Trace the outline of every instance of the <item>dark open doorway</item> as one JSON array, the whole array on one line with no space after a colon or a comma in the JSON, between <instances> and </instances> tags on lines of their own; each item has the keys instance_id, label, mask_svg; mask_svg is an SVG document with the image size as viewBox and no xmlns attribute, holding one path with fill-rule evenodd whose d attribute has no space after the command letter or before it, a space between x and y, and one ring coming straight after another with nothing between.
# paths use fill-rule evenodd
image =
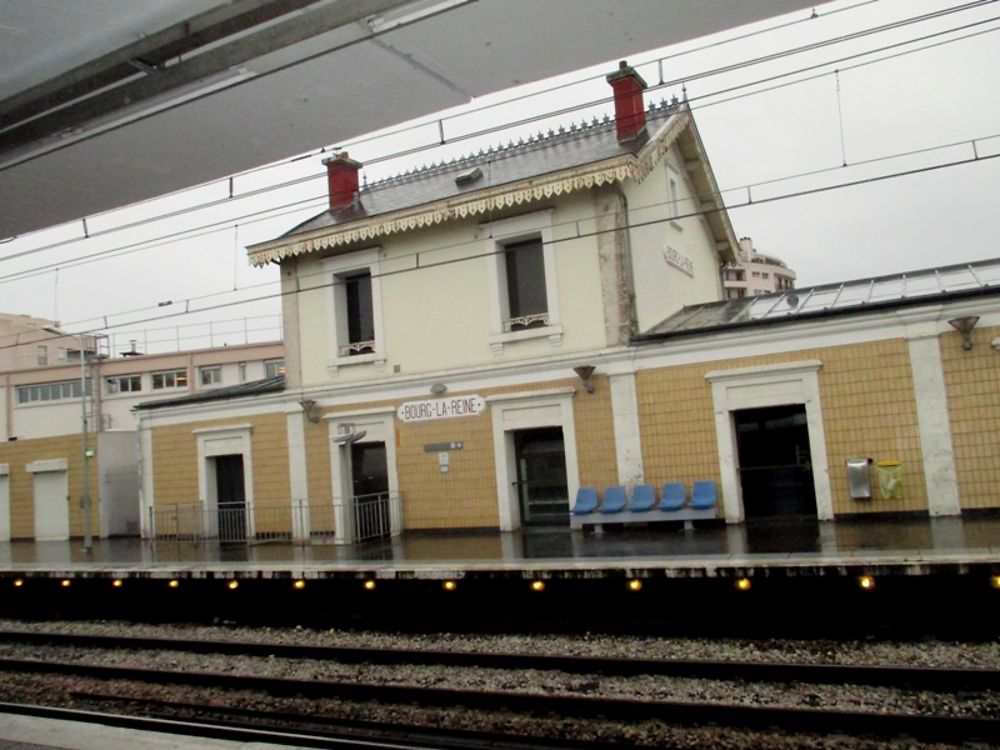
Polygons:
<instances>
[{"instance_id":1,"label":"dark open doorway","mask_svg":"<svg viewBox=\"0 0 1000 750\"><path fill-rule=\"evenodd\" d=\"M244 542L246 538L246 504L243 456L239 454L214 456L216 483L216 489L219 542Z\"/></svg>"},{"instance_id":2,"label":"dark open doorway","mask_svg":"<svg viewBox=\"0 0 1000 750\"><path fill-rule=\"evenodd\" d=\"M733 413L738 445L739 466L745 516L749 519L778 516L816 517L815 487L813 477L805 405L785 405L773 407L742 410Z\"/></svg>"},{"instance_id":3,"label":"dark open doorway","mask_svg":"<svg viewBox=\"0 0 1000 750\"><path fill-rule=\"evenodd\" d=\"M517 469L517 484L522 522L526 526L568 524L569 506L564 443L562 429L557 427L519 430L514 433L514 444Z\"/></svg>"},{"instance_id":4,"label":"dark open doorway","mask_svg":"<svg viewBox=\"0 0 1000 750\"><path fill-rule=\"evenodd\" d=\"M354 541L388 537L391 533L388 472L385 443L379 442L350 444L353 501Z\"/></svg>"}]
</instances>

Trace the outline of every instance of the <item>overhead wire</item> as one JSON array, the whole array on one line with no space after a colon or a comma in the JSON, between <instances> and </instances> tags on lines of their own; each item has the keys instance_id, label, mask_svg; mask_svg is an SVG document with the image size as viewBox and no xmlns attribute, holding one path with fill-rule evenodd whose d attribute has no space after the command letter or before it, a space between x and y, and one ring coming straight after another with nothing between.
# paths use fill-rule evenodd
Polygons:
<instances>
[{"instance_id":1,"label":"overhead wire","mask_svg":"<svg viewBox=\"0 0 1000 750\"><path fill-rule=\"evenodd\" d=\"M376 134L348 140L341 148L348 148L378 139L402 134L433 125L440 119L452 119L466 116L490 109L545 95L602 78L603 73L567 82L536 91L528 92L480 107L467 109L445 118L418 118L419 121L395 130L383 130ZM879 0L864 0L841 8L824 9L823 13L816 13L814 8L810 15L691 48L636 63L640 66L700 52L805 23L827 18L879 2ZM190 188L185 188L142 200L129 205L128 208L135 208L149 203L176 196L227 180L231 186L233 180L278 168L320 155L336 148L325 146L305 153L238 172L220 180L212 180ZM18 237L0 238L0 244L12 241ZM121 209L114 210L93 216L94 218L113 213ZM43 229L21 236L22 238L37 233L47 231Z\"/></svg>"},{"instance_id":2,"label":"overhead wire","mask_svg":"<svg viewBox=\"0 0 1000 750\"><path fill-rule=\"evenodd\" d=\"M183 313L181 314L192 314L200 312L205 312L211 310L233 305L246 304L264 299L274 298L273 294L266 297L256 298L253 300L243 300L234 302L226 303L220 306L214 306ZM769 183L785 181L794 177L804 176L842 169L842 167L829 168L806 173L802 173L799 175L787 176L767 181ZM863 163L870 163L874 161L882 161L884 160L898 158L920 152L926 152L928 149L923 149L916 152L907 152L893 155L873 160L868 160L865 162L858 162L849 166L856 166ZM839 186L832 186L825 188L821 188L816 191L820 192L828 189L832 189L839 187L849 186L869 181L874 181L880 179L884 179L893 176L898 176L895 174L884 177L876 178L871 178L867 180L849 183ZM231 218L218 223L218 228L211 230L211 232L223 231L224 229L232 227L235 220ZM735 209L748 205L757 205L777 198L772 199L762 200L759 199L746 204L734 204L727 207ZM245 223L249 220L260 216L264 212L254 212L238 219L238 221ZM946 165L937 165L928 167L925 169L936 169L945 166L950 166L967 163L978 159L973 159ZM963 144L971 141L963 141L958 144L946 144L942 146L933 147L931 150L939 150L950 146ZM779 197L794 197L798 195L803 195L814 191L799 191L801 192L789 194ZM110 327L132 326L137 324L137 321L132 321L125 323L118 324ZM910 50L897 53L889 57L897 57L903 54L909 54L915 51L922 51L920 50ZM259 286L266 286L275 282L266 282L260 285L256 285L249 287L244 287L243 290L256 288ZM884 50L897 47L901 44L912 43L913 42L902 42L898 44L888 46L880 49ZM164 242L171 242L176 240L164 238L157 238L159 244L164 244ZM945 40L930 46L937 46L959 40ZM878 61L867 61L858 64L852 67L859 67L863 65L867 65ZM882 50L873 50L866 53L859 53L859 55L870 55ZM164 319L169 316L160 316L147 319L149 320L157 320ZM696 99L706 99L716 94L706 94ZM52 264L56 267L67 267L67 263L63 262L58 264ZM919 170L902 173L898 173L898 175L911 174L925 170ZM275 217L271 214L258 220L267 220ZM766 183L761 182L745 187L757 187ZM920 39L926 39L932 36L938 36L942 33L949 33L947 32L940 32L939 34L929 35ZM739 188L729 188L719 192L730 192ZM977 34L986 33L997 29L990 29L983 31L977 32ZM757 92L743 93L738 98L750 95ZM710 106L714 103L707 102L698 106ZM992 156L978 158L979 162L987 158L995 158ZM308 199L305 201L301 201L296 203L306 203L315 199ZM781 85L791 85L800 81L792 82ZM266 192L266 188L261 190L256 192ZM111 315L120 315L124 313L115 313ZM95 331L104 329L95 327ZM962 27L967 29L972 24ZM829 71L822 75L830 75ZM144 310L149 308L140 308L139 311ZM986 138L992 138L997 136L989 136ZM827 66L835 63L826 63ZM296 180L296 182L300 182L304 180ZM154 220L151 220L145 223L150 223ZM984 138L974 140L985 140ZM175 317L173 314L168 317ZM88 318L89 321L95 318ZM113 251L104 251L108 253ZM773 79L764 79L766 80L774 80ZM985 21L977 23L985 23ZM753 84L745 84L748 85L755 85ZM883 59L889 59L888 57ZM190 232L191 230L185 230ZM144 241L147 243L150 241ZM51 268L45 270L50 270ZM808 70L809 68L804 69Z\"/></svg>"},{"instance_id":3,"label":"overhead wire","mask_svg":"<svg viewBox=\"0 0 1000 750\"><path fill-rule=\"evenodd\" d=\"M749 197L742 202L725 204L721 209L708 209L688 212L684 214L630 223L629 228L634 229L716 213L722 210L729 212L743 208L803 197L937 171L992 160L1000 157L997 153L931 165L830 185L816 187L755 199ZM186 315L209 312L247 304L256 304L298 294L336 287L344 281L331 281L322 284L282 291L249 299L216 304L197 309L171 312L158 316L107 324L66 333L73 336L86 335L170 319ZM383 278L432 269L496 256L505 251L501 248L406 268L372 274L372 278ZM548 240L542 244L558 244L620 231L620 227L585 232L568 237ZM0 349L11 348L16 345L7 345Z\"/></svg>"},{"instance_id":4,"label":"overhead wire","mask_svg":"<svg viewBox=\"0 0 1000 750\"><path fill-rule=\"evenodd\" d=\"M0 284L47 274L56 269L65 269L182 241L189 240L230 229L236 224L251 224L295 214L312 207L318 208L325 204L325 196L317 195L266 209L258 210L153 238L130 243L69 260L58 261L0 276ZM690 97L687 102L693 111L785 87L832 75L837 71L828 71L811 76L721 99L714 99L721 94L732 94L734 90L757 86L806 71L829 66L897 47L904 42L784 73L713 92ZM873 60L864 61L840 68L841 72L966 39L999 30L999 26L911 50L907 50ZM81 241L78 237L31 251L25 254ZM793 175L799 177L830 171L825 168ZM301 183L312 177L297 179L281 185L274 189ZM758 186L765 183L753 183L745 186L723 189L722 192ZM135 228L149 222L143 221L115 229ZM911 154L907 153L883 157L889 159ZM789 176L777 178L771 181L781 181L793 178ZM252 193L256 195L269 191L263 188ZM0 259L0 261L20 257L20 254ZM976 140L985 140L994 136L985 136ZM970 25L976 26L987 21L980 21ZM951 30L928 36L938 36ZM932 147L939 150L948 146ZM178 211L168 215L174 218Z\"/></svg>"},{"instance_id":5,"label":"overhead wire","mask_svg":"<svg viewBox=\"0 0 1000 750\"><path fill-rule=\"evenodd\" d=\"M648 88L649 92L746 68L841 43L992 4L998 0L975 0L969 2L789 49L656 84ZM612 101L612 96L596 99L448 138L445 142L437 141L408 148L367 159L368 166L439 148L443 145L454 144L607 104ZM228 196L204 203L136 221L87 233L87 239L135 229L160 221L250 198L322 178L324 173L318 172L254 190L234 196ZM867 54L875 54L886 49L954 32L969 27L962 26L912 40L908 40L807 68L782 74L787 77L813 68L831 65ZM1 257L0 262L12 260L65 246L85 238L75 237ZM533 93L463 112L453 117L464 116L540 95ZM436 121L430 121L398 130L395 135L423 128ZM366 141L357 140L333 149L348 148ZM689 53L684 52L652 60L647 64ZM191 189L195 190L222 182L217 180ZM755 85L751 83L723 90L728 91ZM594 76L582 80L583 84L602 76ZM379 134L377 138L387 138L389 134ZM554 91L561 87L554 87L545 91ZM851 6L852 10L866 3ZM564 85L579 85L580 81Z\"/></svg>"},{"instance_id":6,"label":"overhead wire","mask_svg":"<svg viewBox=\"0 0 1000 750\"><path fill-rule=\"evenodd\" d=\"M59 269L65 269L122 256L176 242L195 239L232 228L235 223L251 224L296 214L309 208L320 208L325 202L323 195L298 200L275 207L257 210L234 217L229 217L207 224L116 247L68 260L61 260L0 276L0 284L35 277ZM721 93L730 94L735 90L755 86L807 70L845 62L848 57L835 61L773 76L715 92L711 92L689 98L688 103L693 111L812 80L833 74L837 71L829 71L737 95L709 101ZM838 69L844 71L936 47L1000 29L995 27L911 50L907 50L873 60L864 61ZM38 251L82 241L80 237L34 250ZM849 56L853 58L874 54L881 50ZM127 227L141 226L149 222L141 221ZM254 192L254 195L268 191L267 187ZM306 179L299 179L287 184L296 184ZM811 173L803 173L797 176L806 176ZM777 178L778 181L791 178Z\"/></svg>"}]
</instances>

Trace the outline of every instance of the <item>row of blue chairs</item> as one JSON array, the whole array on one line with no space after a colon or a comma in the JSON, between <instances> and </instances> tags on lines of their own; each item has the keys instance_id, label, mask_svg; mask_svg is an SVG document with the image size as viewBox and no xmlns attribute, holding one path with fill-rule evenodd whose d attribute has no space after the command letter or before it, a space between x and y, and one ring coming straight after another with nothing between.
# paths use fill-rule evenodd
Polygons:
<instances>
[{"instance_id":1,"label":"row of blue chairs","mask_svg":"<svg viewBox=\"0 0 1000 750\"><path fill-rule=\"evenodd\" d=\"M714 517L717 500L716 482L710 480L701 480L693 482L691 495L689 500L684 482L668 482L663 485L659 500L654 486L649 484L634 485L630 499L625 487L621 485L605 488L603 502L599 502L597 490L591 487L580 487L571 513L571 527L575 528L602 523L619 523L678 520L688 521Z\"/></svg>"}]
</instances>

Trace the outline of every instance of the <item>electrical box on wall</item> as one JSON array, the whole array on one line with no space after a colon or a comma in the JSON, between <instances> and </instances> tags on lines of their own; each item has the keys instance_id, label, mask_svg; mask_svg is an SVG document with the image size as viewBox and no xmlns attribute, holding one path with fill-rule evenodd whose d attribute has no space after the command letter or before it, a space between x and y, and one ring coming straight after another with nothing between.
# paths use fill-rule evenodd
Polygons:
<instances>
[{"instance_id":1,"label":"electrical box on wall","mask_svg":"<svg viewBox=\"0 0 1000 750\"><path fill-rule=\"evenodd\" d=\"M438 454L439 472L442 474L447 474L450 470L450 456L448 452L441 452Z\"/></svg>"},{"instance_id":2,"label":"electrical box on wall","mask_svg":"<svg viewBox=\"0 0 1000 750\"><path fill-rule=\"evenodd\" d=\"M872 500L871 478L869 469L872 459L868 458L852 458L847 460L846 464L849 489L851 498L855 500Z\"/></svg>"}]
</instances>

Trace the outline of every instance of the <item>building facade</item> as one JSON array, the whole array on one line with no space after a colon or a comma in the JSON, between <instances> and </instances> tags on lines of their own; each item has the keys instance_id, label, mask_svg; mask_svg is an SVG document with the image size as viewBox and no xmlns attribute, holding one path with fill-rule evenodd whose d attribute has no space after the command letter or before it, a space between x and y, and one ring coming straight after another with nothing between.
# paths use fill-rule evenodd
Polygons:
<instances>
[{"instance_id":1,"label":"building facade","mask_svg":"<svg viewBox=\"0 0 1000 750\"><path fill-rule=\"evenodd\" d=\"M755 517L791 515L827 520L873 512L961 513L999 505L986 490L998 477L992 442L1000 417L994 358L1000 318L996 263L802 290L785 289L740 300L725 300L721 273L737 262L737 246L691 113L682 101L643 107L643 80L625 65L607 78L615 93L615 116L361 187L358 163L343 153L327 161L330 208L275 240L248 248L252 264L279 263L284 288L285 381L141 405L138 410L143 482L141 518L145 535L317 539L351 542L404 531L565 525L578 488L710 480L720 488L719 518L733 524ZM862 497L849 481L849 464L875 488ZM977 318L967 346L952 320Z\"/></svg>"},{"instance_id":2,"label":"building facade","mask_svg":"<svg viewBox=\"0 0 1000 750\"><path fill-rule=\"evenodd\" d=\"M726 265L722 272L723 283L726 299L735 299L789 290L795 287L796 274L781 259L759 253L754 247L751 237L744 237L739 240L739 247L737 255L737 262Z\"/></svg>"},{"instance_id":3,"label":"building facade","mask_svg":"<svg viewBox=\"0 0 1000 750\"><path fill-rule=\"evenodd\" d=\"M84 520L81 505L85 472L92 502L91 527L96 537L139 534L139 453L134 410L139 403L172 399L184 394L200 393L281 373L284 347L279 343L246 345L178 353L106 358L100 355L100 338L84 335L86 357L81 364L78 347L59 363L42 365L40 357L33 363L14 359L21 366L0 373L0 542L12 539L63 540L83 534ZM51 351L80 338L58 333L37 338L28 331L18 332L28 343L18 344L28 355L41 339ZM83 417L87 423L88 466L84 472ZM56 328L50 321L38 321L47 328Z\"/></svg>"}]
</instances>

